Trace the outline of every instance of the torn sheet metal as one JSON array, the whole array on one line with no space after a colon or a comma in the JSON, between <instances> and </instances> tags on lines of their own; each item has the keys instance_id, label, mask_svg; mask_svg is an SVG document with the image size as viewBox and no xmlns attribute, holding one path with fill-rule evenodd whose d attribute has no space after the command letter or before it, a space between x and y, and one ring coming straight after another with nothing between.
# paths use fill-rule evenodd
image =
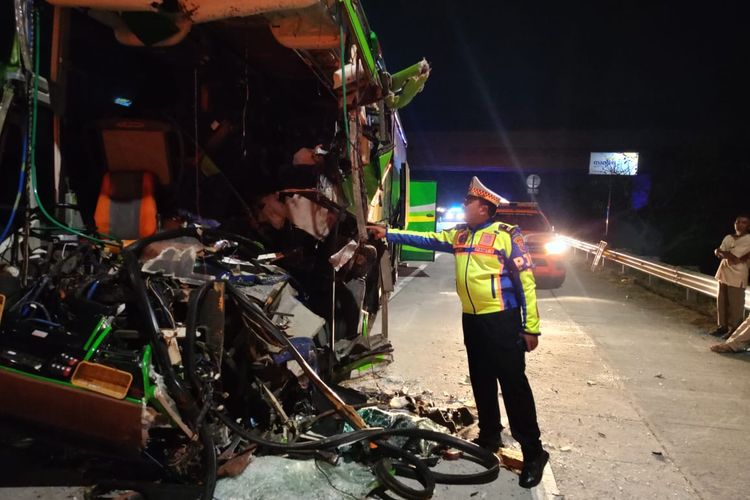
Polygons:
<instances>
[{"instance_id":1,"label":"torn sheet metal","mask_svg":"<svg viewBox=\"0 0 750 500\"><path fill-rule=\"evenodd\" d=\"M329 258L329 262L337 272L341 270L342 267L348 263L355 254L358 244L355 240L350 240L347 244L342 247L339 251L334 254Z\"/></svg>"},{"instance_id":2,"label":"torn sheet metal","mask_svg":"<svg viewBox=\"0 0 750 500\"><path fill-rule=\"evenodd\" d=\"M272 313L276 324L283 328L286 333L293 337L302 337L311 339L316 336L325 325L325 320L311 311L296 298L297 292L290 286L285 286L280 293L276 306Z\"/></svg>"},{"instance_id":3,"label":"torn sheet metal","mask_svg":"<svg viewBox=\"0 0 750 500\"><path fill-rule=\"evenodd\" d=\"M340 42L340 28L331 17L324 3L318 2L313 6L298 10L278 11L267 15L272 34L280 44L288 48L298 50L324 50L337 49Z\"/></svg>"},{"instance_id":4,"label":"torn sheet metal","mask_svg":"<svg viewBox=\"0 0 750 500\"><path fill-rule=\"evenodd\" d=\"M392 109L398 109L407 105L418 93L422 91L426 82L429 77L431 69L429 64L424 58L421 61L401 71L391 75L391 82L389 92L385 99L386 105Z\"/></svg>"},{"instance_id":5,"label":"torn sheet metal","mask_svg":"<svg viewBox=\"0 0 750 500\"><path fill-rule=\"evenodd\" d=\"M199 254L203 252L203 247L196 238L180 238L173 240L168 240L151 244L144 252L147 259L143 264L141 269L143 273L161 275L178 279L190 284L199 284L213 279L212 276L194 272L195 264Z\"/></svg>"},{"instance_id":6,"label":"torn sheet metal","mask_svg":"<svg viewBox=\"0 0 750 500\"><path fill-rule=\"evenodd\" d=\"M295 194L289 197L286 197L285 202L289 219L293 225L303 230L317 239L322 240L330 233L330 229L335 220L330 211L326 208L299 194Z\"/></svg>"},{"instance_id":7,"label":"torn sheet metal","mask_svg":"<svg viewBox=\"0 0 750 500\"><path fill-rule=\"evenodd\" d=\"M179 10L187 14L190 20L195 23L200 23L229 18L251 16L271 12L305 8L318 4L320 0L255 0L251 1L243 0L179 0L178 5ZM49 0L50 4L68 7L81 7L113 11L132 11L157 12L176 2L145 0Z\"/></svg>"}]
</instances>

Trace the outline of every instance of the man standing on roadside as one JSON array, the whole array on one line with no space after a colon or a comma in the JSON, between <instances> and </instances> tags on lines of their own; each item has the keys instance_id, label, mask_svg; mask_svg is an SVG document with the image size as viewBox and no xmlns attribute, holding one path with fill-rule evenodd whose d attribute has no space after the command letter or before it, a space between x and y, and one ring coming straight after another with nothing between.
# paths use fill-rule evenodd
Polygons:
<instances>
[{"instance_id":1,"label":"man standing on roadside","mask_svg":"<svg viewBox=\"0 0 750 500\"><path fill-rule=\"evenodd\" d=\"M464 204L465 224L438 233L389 229L379 226L367 226L376 238L385 238L391 242L455 254L456 288L462 304L462 323L472 388L478 411L480 433L475 443L494 452L502 446L498 386L499 381L513 437L520 443L524 458L524 465L519 481L521 487L530 488L540 483L549 455L542 447L533 394L525 373L525 353L537 347L540 331L532 264L519 228L492 220L501 197L484 186L477 177L473 177Z\"/></svg>"},{"instance_id":2,"label":"man standing on roadside","mask_svg":"<svg viewBox=\"0 0 750 500\"><path fill-rule=\"evenodd\" d=\"M717 300L717 328L709 334L727 339L743 320L744 314L745 290L748 280L748 256L750 256L750 214L741 214L736 217L734 225L735 233L727 235L714 253L721 261L715 277L719 283L719 292Z\"/></svg>"}]
</instances>

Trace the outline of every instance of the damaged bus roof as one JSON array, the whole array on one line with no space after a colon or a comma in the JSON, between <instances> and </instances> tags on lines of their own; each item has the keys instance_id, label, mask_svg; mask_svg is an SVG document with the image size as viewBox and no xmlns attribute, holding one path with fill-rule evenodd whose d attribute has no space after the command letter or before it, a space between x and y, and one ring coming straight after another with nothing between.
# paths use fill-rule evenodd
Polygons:
<instances>
[{"instance_id":1,"label":"damaged bus roof","mask_svg":"<svg viewBox=\"0 0 750 500\"><path fill-rule=\"evenodd\" d=\"M110 26L121 43L134 46L169 46L181 42L195 24L226 21L248 18L262 19L278 42L287 48L304 51L333 51L327 54L303 54L319 63L327 57L335 59L341 42L341 31L337 17L343 16L351 28L371 84L379 87L380 81L376 61L379 56L376 37L372 33L359 3L349 0L342 1L343 10L336 1L314 0L186 0L157 2L132 0L50 0L51 4L63 7L90 8L89 15Z\"/></svg>"}]
</instances>

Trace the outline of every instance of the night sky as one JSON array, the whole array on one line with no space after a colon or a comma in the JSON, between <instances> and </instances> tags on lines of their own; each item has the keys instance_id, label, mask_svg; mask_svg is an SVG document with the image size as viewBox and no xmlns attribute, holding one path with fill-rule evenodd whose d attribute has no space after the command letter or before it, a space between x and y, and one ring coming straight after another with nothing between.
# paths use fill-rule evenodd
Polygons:
<instances>
[{"instance_id":1,"label":"night sky","mask_svg":"<svg viewBox=\"0 0 750 500\"><path fill-rule=\"evenodd\" d=\"M746 76L750 62L750 36L741 2L697 3L674 1L549 1L523 2L423 0L369 1L364 4L370 25L379 37L388 69L393 73L424 57L431 63L432 73L423 92L400 113L408 136L416 146L432 132L482 131L496 133L500 144L504 132L527 131L572 131L613 138L637 135L648 138L648 146L641 147L639 179L616 179L609 244L680 265L696 265L710 274L717 264L712 253L738 213L750 211L750 161L747 154L750 81ZM579 169L558 184L546 177L546 200L538 200L550 219L567 232L594 241L603 236L603 216L607 195L607 181L587 175L588 164L560 166ZM444 172L417 171L416 178L447 178ZM523 179L533 165L513 165ZM411 148L410 158L423 158L431 153ZM454 172L447 184L464 185ZM632 204L635 194L647 203ZM430 167L412 164L413 170ZM493 182L492 174L481 174Z\"/></svg>"},{"instance_id":2,"label":"night sky","mask_svg":"<svg viewBox=\"0 0 750 500\"><path fill-rule=\"evenodd\" d=\"M371 27L378 33L389 70L394 72L425 56L434 70L424 92L402 113L409 130L491 130L501 125L509 129L662 129L725 130L731 132L746 119L748 84L746 77L750 36L738 2L723 2L712 5L675 1L547 1L525 2L419 0L371 1L364 3Z\"/></svg>"}]
</instances>

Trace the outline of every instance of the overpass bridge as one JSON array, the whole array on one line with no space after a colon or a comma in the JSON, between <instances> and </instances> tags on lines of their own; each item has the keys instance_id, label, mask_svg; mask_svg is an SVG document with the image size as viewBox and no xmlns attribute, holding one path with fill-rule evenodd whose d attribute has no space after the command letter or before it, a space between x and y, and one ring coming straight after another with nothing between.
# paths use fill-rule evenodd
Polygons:
<instances>
[{"instance_id":1,"label":"overpass bridge","mask_svg":"<svg viewBox=\"0 0 750 500\"><path fill-rule=\"evenodd\" d=\"M531 172L546 173L563 171L588 173L589 156L591 152L618 151L636 151L641 153L641 161L647 170L652 164L660 164L664 152L690 154L694 149L718 148L719 139L707 134L686 131L610 130L517 130L513 131L486 131L440 132L418 131L408 136L410 166L414 171L447 172L514 172L520 170Z\"/></svg>"}]
</instances>

